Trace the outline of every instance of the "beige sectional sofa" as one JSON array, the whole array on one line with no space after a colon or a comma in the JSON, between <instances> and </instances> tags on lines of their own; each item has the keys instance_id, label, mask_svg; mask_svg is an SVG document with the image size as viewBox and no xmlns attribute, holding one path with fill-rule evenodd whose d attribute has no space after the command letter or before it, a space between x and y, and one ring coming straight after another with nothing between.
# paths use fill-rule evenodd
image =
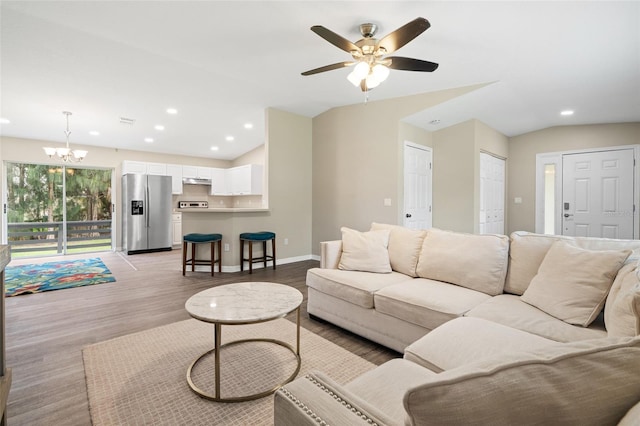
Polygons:
<instances>
[{"instance_id":1,"label":"beige sectional sofa","mask_svg":"<svg viewBox=\"0 0 640 426\"><path fill-rule=\"evenodd\" d=\"M640 424L640 318L639 241L552 236L521 232L510 235L473 235L432 229L419 231L374 222L370 232L363 233L343 228L343 240L321 243L321 266L307 271L309 313L405 354L342 386L320 372L311 373L281 388L275 395L275 424L550 424Z\"/></svg>"}]
</instances>

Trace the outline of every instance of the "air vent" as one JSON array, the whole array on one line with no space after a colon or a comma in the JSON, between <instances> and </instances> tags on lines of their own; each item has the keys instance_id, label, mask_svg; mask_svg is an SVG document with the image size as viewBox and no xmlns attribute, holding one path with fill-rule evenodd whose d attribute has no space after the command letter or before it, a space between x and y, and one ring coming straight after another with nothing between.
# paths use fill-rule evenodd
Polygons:
<instances>
[{"instance_id":1,"label":"air vent","mask_svg":"<svg viewBox=\"0 0 640 426\"><path fill-rule=\"evenodd\" d=\"M131 118L121 117L120 118L120 123L122 124L129 125L133 126L136 120Z\"/></svg>"}]
</instances>

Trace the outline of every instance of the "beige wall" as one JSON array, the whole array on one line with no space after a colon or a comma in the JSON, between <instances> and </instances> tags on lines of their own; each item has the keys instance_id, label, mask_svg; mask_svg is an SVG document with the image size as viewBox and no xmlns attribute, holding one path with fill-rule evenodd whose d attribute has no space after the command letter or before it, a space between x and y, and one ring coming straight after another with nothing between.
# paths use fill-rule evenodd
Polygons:
<instances>
[{"instance_id":1,"label":"beige wall","mask_svg":"<svg viewBox=\"0 0 640 426\"><path fill-rule=\"evenodd\" d=\"M362 230L369 229L371 222L397 223L402 199L399 181L402 175L401 165L403 131L399 121L410 115L477 89L485 85L472 86L385 100L334 108L313 118L313 253L318 254L320 241L340 238L340 227L345 226ZM392 199L392 206L387 207L382 204L385 198Z\"/></svg>"},{"instance_id":2,"label":"beige wall","mask_svg":"<svg viewBox=\"0 0 640 426\"><path fill-rule=\"evenodd\" d=\"M553 127L510 138L508 169L509 183L507 192L509 233L518 230L535 232L535 168L536 154L541 153L627 145L640 144L640 123L619 123L615 124L582 125ZM516 196L522 198L522 204L516 204L512 202Z\"/></svg>"},{"instance_id":3,"label":"beige wall","mask_svg":"<svg viewBox=\"0 0 640 426\"><path fill-rule=\"evenodd\" d=\"M236 165L258 162L260 152L270 157L265 167L269 167L270 212L242 213L183 213L183 233L196 232L214 232L223 234L223 242L230 244L230 252L223 253L223 266L239 266L238 234L242 232L269 230L277 233L277 258L308 258L311 251L311 119L276 110L271 108L267 113L267 144L236 160ZM113 168L116 178L116 213L119 208L121 164L123 160L134 160L165 163L196 165L227 168L233 165L230 161L103 148L87 146L89 153L82 165L88 167ZM48 159L42 149L46 142L11 138L1 138L0 157L5 161L25 162L46 164ZM207 187L191 186L188 191L201 191L205 196ZM120 215L116 214L116 227L120 229ZM117 246L120 247L120 232L116 231ZM290 244L284 245L283 238L288 238Z\"/></svg>"},{"instance_id":4,"label":"beige wall","mask_svg":"<svg viewBox=\"0 0 640 426\"><path fill-rule=\"evenodd\" d=\"M480 153L485 152L504 159L508 158L508 138L485 124L477 120L471 120L434 132L433 137L434 154L433 167L433 226L438 228L471 233L479 233L480 189Z\"/></svg>"},{"instance_id":5,"label":"beige wall","mask_svg":"<svg viewBox=\"0 0 640 426\"><path fill-rule=\"evenodd\" d=\"M475 124L473 120L434 132L433 137L434 152L433 157L433 226L437 228L462 232L474 232L475 186L476 176L475 155Z\"/></svg>"}]
</instances>

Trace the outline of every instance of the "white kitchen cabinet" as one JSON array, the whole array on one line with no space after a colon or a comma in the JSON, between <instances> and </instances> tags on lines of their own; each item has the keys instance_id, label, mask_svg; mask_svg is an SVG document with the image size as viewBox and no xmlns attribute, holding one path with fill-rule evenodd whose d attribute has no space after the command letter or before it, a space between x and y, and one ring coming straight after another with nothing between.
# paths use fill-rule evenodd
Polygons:
<instances>
[{"instance_id":1,"label":"white kitchen cabinet","mask_svg":"<svg viewBox=\"0 0 640 426\"><path fill-rule=\"evenodd\" d=\"M172 219L173 241L173 245L182 245L182 232L181 213L177 213L172 213Z\"/></svg>"},{"instance_id":2,"label":"white kitchen cabinet","mask_svg":"<svg viewBox=\"0 0 640 426\"><path fill-rule=\"evenodd\" d=\"M226 179L227 181L227 190L233 195L258 195L262 194L262 180L263 169L262 165L250 164L246 165L227 169Z\"/></svg>"},{"instance_id":3,"label":"white kitchen cabinet","mask_svg":"<svg viewBox=\"0 0 640 426\"><path fill-rule=\"evenodd\" d=\"M122 164L122 175L127 174L147 174L147 163L145 162L125 160Z\"/></svg>"},{"instance_id":4,"label":"white kitchen cabinet","mask_svg":"<svg viewBox=\"0 0 640 426\"><path fill-rule=\"evenodd\" d=\"M212 168L211 183L210 195L228 195L229 191L227 187L227 177L226 169Z\"/></svg>"},{"instance_id":5,"label":"white kitchen cabinet","mask_svg":"<svg viewBox=\"0 0 640 426\"><path fill-rule=\"evenodd\" d=\"M183 165L167 164L166 167L166 174L172 177L172 194L183 194L183 186L182 182L183 174L182 176Z\"/></svg>"},{"instance_id":6,"label":"white kitchen cabinet","mask_svg":"<svg viewBox=\"0 0 640 426\"><path fill-rule=\"evenodd\" d=\"M146 163L146 174L153 175L167 176L167 165L163 163Z\"/></svg>"},{"instance_id":7,"label":"white kitchen cabinet","mask_svg":"<svg viewBox=\"0 0 640 426\"><path fill-rule=\"evenodd\" d=\"M194 178L207 179L211 179L212 173L212 168L208 167L194 166L190 166L182 165L182 174L183 178Z\"/></svg>"}]
</instances>

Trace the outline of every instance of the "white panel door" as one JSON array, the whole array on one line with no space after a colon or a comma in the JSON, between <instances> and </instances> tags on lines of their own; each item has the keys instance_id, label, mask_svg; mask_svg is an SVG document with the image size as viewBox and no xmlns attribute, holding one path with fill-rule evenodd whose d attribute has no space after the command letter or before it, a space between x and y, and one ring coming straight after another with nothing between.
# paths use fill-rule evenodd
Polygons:
<instances>
[{"instance_id":1,"label":"white panel door","mask_svg":"<svg viewBox=\"0 0 640 426\"><path fill-rule=\"evenodd\" d=\"M431 205L432 195L432 152L430 148L418 146L413 144L405 143L404 150L404 226L413 229L426 229L431 228L432 222L432 209Z\"/></svg>"},{"instance_id":2,"label":"white panel door","mask_svg":"<svg viewBox=\"0 0 640 426\"><path fill-rule=\"evenodd\" d=\"M480 153L480 200L479 223L479 232L482 234L504 234L504 209L505 187L505 160L493 156L485 153Z\"/></svg>"},{"instance_id":3,"label":"white panel door","mask_svg":"<svg viewBox=\"0 0 640 426\"><path fill-rule=\"evenodd\" d=\"M609 151L563 155L563 184L562 231L563 235L628 239L633 239L633 204L634 166L633 149L622 149Z\"/></svg>"}]
</instances>

